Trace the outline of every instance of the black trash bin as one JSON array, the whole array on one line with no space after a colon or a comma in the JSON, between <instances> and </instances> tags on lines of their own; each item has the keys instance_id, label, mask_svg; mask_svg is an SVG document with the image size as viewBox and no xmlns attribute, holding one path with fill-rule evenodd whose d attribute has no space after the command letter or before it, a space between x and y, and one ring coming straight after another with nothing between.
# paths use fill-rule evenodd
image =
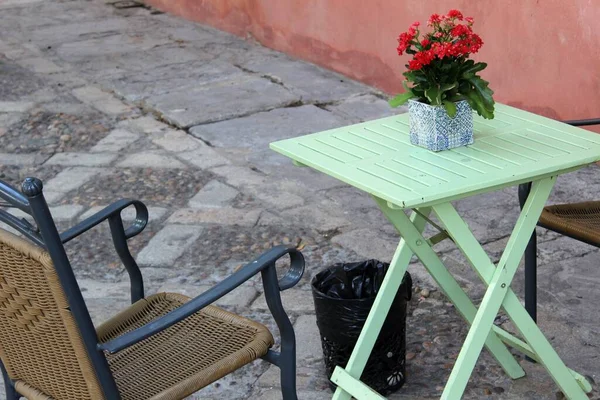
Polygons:
<instances>
[{"instance_id":1,"label":"black trash bin","mask_svg":"<svg viewBox=\"0 0 600 400\"><path fill-rule=\"evenodd\" d=\"M375 299L389 265L375 260L334 265L317 274L311 283L318 327L320 332L326 370L329 379L337 365L345 367ZM405 383L406 323L407 305L412 293L412 281L408 271L404 277L400 288L394 300L361 378L362 381L381 394L385 395L397 390ZM330 382L331 388L335 390L335 385Z\"/></svg>"}]
</instances>

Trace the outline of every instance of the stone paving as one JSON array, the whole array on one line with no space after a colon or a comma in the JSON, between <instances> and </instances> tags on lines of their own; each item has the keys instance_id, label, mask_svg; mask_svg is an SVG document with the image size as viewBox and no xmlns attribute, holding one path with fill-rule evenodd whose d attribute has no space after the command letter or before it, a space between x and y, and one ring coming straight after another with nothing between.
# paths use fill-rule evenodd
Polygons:
<instances>
[{"instance_id":1,"label":"stone paving","mask_svg":"<svg viewBox=\"0 0 600 400\"><path fill-rule=\"evenodd\" d=\"M30 174L43 179L53 215L63 229L123 196L141 199L149 206L151 222L145 232L129 242L142 268L148 292L175 291L192 296L200 293L276 243L297 244L304 248L308 269L299 286L284 293L284 303L297 329L299 399L330 399L309 285L311 277L323 267L338 262L374 258L389 261L399 238L367 196L315 171L293 167L290 161L268 150L271 141L403 112L389 109L384 95L369 87L336 74L216 30L141 7L121 9L99 0L4 0L0 2L0 179L16 184ZM597 267L600 255L595 249L540 229L540 325L569 365L598 382L600 377L600 276ZM410 306L407 340L408 383L390 399L427 399L439 397L466 332L466 326L416 261L410 267L416 285ZM95 323L99 323L127 304L128 283L122 266L113 252L105 225L69 243L67 248ZM464 398L541 399L560 398L552 381L539 366L522 360L529 378L511 382L486 353L482 354ZM498 259L519 211L514 188L455 203L494 260ZM279 399L277 369L260 360L193 395L193 399ZM275 331L257 278L219 301L219 305L262 322ZM595 165L560 179L553 193L552 202L600 198L600 179ZM443 241L437 247L446 263L475 301L481 300L484 290L457 250ZM522 292L522 280L519 272L514 288ZM590 398L600 399L597 386ZM511 327L501 316L496 323ZM126 212L123 219L132 220L133 214Z\"/></svg>"}]
</instances>

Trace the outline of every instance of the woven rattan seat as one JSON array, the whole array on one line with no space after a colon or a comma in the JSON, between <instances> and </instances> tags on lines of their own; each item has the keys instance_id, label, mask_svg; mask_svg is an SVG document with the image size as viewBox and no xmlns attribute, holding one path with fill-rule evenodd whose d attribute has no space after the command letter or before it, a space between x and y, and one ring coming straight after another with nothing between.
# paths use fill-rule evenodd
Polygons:
<instances>
[{"instance_id":1,"label":"woven rattan seat","mask_svg":"<svg viewBox=\"0 0 600 400\"><path fill-rule=\"evenodd\" d=\"M600 201L593 201L568 204L562 204L549 206L545 207L539 221L539 225L556 232L596 246L600 246Z\"/></svg>"},{"instance_id":2,"label":"woven rattan seat","mask_svg":"<svg viewBox=\"0 0 600 400\"><path fill-rule=\"evenodd\" d=\"M156 335L113 355L108 355L108 361L116 381L123 400L162 399L179 399L192 393L250 362L266 354L273 343L273 337L265 326L213 306L208 306L201 311ZM100 342L108 341L133 329L138 328L187 302L189 298L182 295L170 293L160 293L141 300L103 324L97 329Z\"/></svg>"}]
</instances>

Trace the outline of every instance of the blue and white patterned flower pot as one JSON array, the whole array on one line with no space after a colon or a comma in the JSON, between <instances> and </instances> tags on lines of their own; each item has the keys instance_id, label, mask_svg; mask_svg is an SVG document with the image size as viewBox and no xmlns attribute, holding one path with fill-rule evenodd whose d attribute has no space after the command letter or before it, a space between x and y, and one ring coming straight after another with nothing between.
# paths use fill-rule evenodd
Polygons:
<instances>
[{"instance_id":1,"label":"blue and white patterned flower pot","mask_svg":"<svg viewBox=\"0 0 600 400\"><path fill-rule=\"evenodd\" d=\"M410 131L410 140L412 144L427 148L432 151L439 151L466 145L473 143L473 123L472 110L467 101L462 101L456 102L457 112L453 119L448 115L443 106L434 106L413 100L409 100L408 107L409 111Z\"/></svg>"}]
</instances>

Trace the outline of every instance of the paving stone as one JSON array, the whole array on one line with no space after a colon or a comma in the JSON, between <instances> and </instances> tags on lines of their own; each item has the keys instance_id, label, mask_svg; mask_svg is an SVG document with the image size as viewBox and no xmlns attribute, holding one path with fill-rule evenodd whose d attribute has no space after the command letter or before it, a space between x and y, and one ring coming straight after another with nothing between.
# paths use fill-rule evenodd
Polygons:
<instances>
[{"instance_id":1,"label":"paving stone","mask_svg":"<svg viewBox=\"0 0 600 400\"><path fill-rule=\"evenodd\" d=\"M36 73L47 74L61 72L63 69L51 61L47 59L39 57L38 57L19 60L18 63L24 67L29 69Z\"/></svg>"},{"instance_id":2,"label":"paving stone","mask_svg":"<svg viewBox=\"0 0 600 400\"><path fill-rule=\"evenodd\" d=\"M138 82L134 77L136 73L139 77L154 69L192 62L209 57L201 54L199 55L182 47L177 44L167 44L154 47L144 51L132 52L121 54L117 57L111 53L90 57L83 58L74 63L79 70L84 74L112 80L115 84L115 88L128 87L127 82ZM138 100L126 95L124 97L128 100ZM124 94L120 90L119 94Z\"/></svg>"},{"instance_id":3,"label":"paving stone","mask_svg":"<svg viewBox=\"0 0 600 400\"><path fill-rule=\"evenodd\" d=\"M212 168L211 171L218 175L222 176L228 184L235 187L252 186L259 186L265 183L266 179L264 175L258 173L247 167L231 166L223 166L221 167Z\"/></svg>"},{"instance_id":4,"label":"paving stone","mask_svg":"<svg viewBox=\"0 0 600 400\"><path fill-rule=\"evenodd\" d=\"M9 60L3 57L0 66L0 112L25 111L33 106L33 102L38 101L33 97L28 97L40 90L45 89L45 84L42 79L31 71L22 67L16 63ZM28 58L33 55L27 54Z\"/></svg>"},{"instance_id":5,"label":"paving stone","mask_svg":"<svg viewBox=\"0 0 600 400\"><path fill-rule=\"evenodd\" d=\"M296 321L294 328L297 339L297 346L298 364L301 366L313 365L316 363L321 362L323 356L322 351L320 336L316 322L316 317L313 315L301 315Z\"/></svg>"},{"instance_id":6,"label":"paving stone","mask_svg":"<svg viewBox=\"0 0 600 400\"><path fill-rule=\"evenodd\" d=\"M93 167L106 166L108 165L118 157L117 154L105 153L83 153L68 152L64 153L60 153L56 154L46 161L45 165L54 165L77 166Z\"/></svg>"},{"instance_id":7,"label":"paving stone","mask_svg":"<svg viewBox=\"0 0 600 400\"><path fill-rule=\"evenodd\" d=\"M26 7L32 4L40 2L44 0L3 0L0 4L0 8L2 9L6 9L16 7Z\"/></svg>"},{"instance_id":8,"label":"paving stone","mask_svg":"<svg viewBox=\"0 0 600 400\"><path fill-rule=\"evenodd\" d=\"M115 31L126 29L128 25L127 20L123 18L104 18L98 20L81 22L79 21L74 21L70 23L41 27L33 29L29 34L33 42L42 46L75 42L87 37L91 34L95 34L110 33L114 35Z\"/></svg>"},{"instance_id":9,"label":"paving stone","mask_svg":"<svg viewBox=\"0 0 600 400\"><path fill-rule=\"evenodd\" d=\"M185 166L174 158L167 154L163 154L148 152L129 155L125 160L117 164L120 167L153 168L178 169L186 168Z\"/></svg>"},{"instance_id":10,"label":"paving stone","mask_svg":"<svg viewBox=\"0 0 600 400\"><path fill-rule=\"evenodd\" d=\"M39 57L43 55L41 51L36 47L32 45L28 44L24 44L20 45L17 45L8 50L4 52L5 57L11 60L18 61L23 59Z\"/></svg>"},{"instance_id":11,"label":"paving stone","mask_svg":"<svg viewBox=\"0 0 600 400\"><path fill-rule=\"evenodd\" d=\"M114 129L109 135L105 137L101 140L94 146L90 150L90 152L98 153L107 152L117 152L123 149L128 145L134 142L139 138L138 134L122 129Z\"/></svg>"},{"instance_id":12,"label":"paving stone","mask_svg":"<svg viewBox=\"0 0 600 400\"><path fill-rule=\"evenodd\" d=\"M407 107L392 108L386 100L371 94L351 97L338 104L328 105L325 108L339 115L351 122L357 123L395 115L408 112Z\"/></svg>"},{"instance_id":13,"label":"paving stone","mask_svg":"<svg viewBox=\"0 0 600 400\"><path fill-rule=\"evenodd\" d=\"M94 112L91 107L85 104L77 102L59 102L53 101L51 102L46 102L38 105L38 107L48 112L55 114L84 115L88 115Z\"/></svg>"},{"instance_id":14,"label":"paving stone","mask_svg":"<svg viewBox=\"0 0 600 400\"><path fill-rule=\"evenodd\" d=\"M399 243L399 239L393 238L378 230L370 229L358 229L332 237L332 242L351 250L363 257L367 259L376 259L389 263Z\"/></svg>"},{"instance_id":15,"label":"paving stone","mask_svg":"<svg viewBox=\"0 0 600 400\"><path fill-rule=\"evenodd\" d=\"M78 281L79 286L86 301L90 299L97 299L110 298L128 301L130 300L130 282L125 280L117 282L108 281L100 281L95 279L81 278Z\"/></svg>"},{"instance_id":16,"label":"paving stone","mask_svg":"<svg viewBox=\"0 0 600 400\"><path fill-rule=\"evenodd\" d=\"M261 111L265 111L294 103L299 99L281 86L264 79L250 76L229 81L210 84L190 90L186 89L155 96L146 99L146 104L161 113L163 118L181 128L185 128L195 125L229 119ZM232 92L237 94L232 99L231 95Z\"/></svg>"},{"instance_id":17,"label":"paving stone","mask_svg":"<svg viewBox=\"0 0 600 400\"><path fill-rule=\"evenodd\" d=\"M229 204L238 196L239 192L235 189L216 180L213 180L206 184L189 202L189 206L193 208L216 208L225 206Z\"/></svg>"},{"instance_id":18,"label":"paving stone","mask_svg":"<svg viewBox=\"0 0 600 400\"><path fill-rule=\"evenodd\" d=\"M129 101L137 101L178 91L194 90L205 86L228 82L234 79L238 79L245 75L241 70L227 63L217 62L208 62L204 59L194 62L157 67L146 71L142 74L134 72L112 79L107 84L117 93Z\"/></svg>"},{"instance_id":19,"label":"paving stone","mask_svg":"<svg viewBox=\"0 0 600 400\"><path fill-rule=\"evenodd\" d=\"M331 392L320 391L304 390L299 390L297 393L299 399L306 400L329 400L332 396ZM260 400L280 400L282 397L281 391L278 389L271 389L273 390L268 390L256 395L258 397L252 397Z\"/></svg>"},{"instance_id":20,"label":"paving stone","mask_svg":"<svg viewBox=\"0 0 600 400\"><path fill-rule=\"evenodd\" d=\"M155 134L152 140L154 143L162 147L166 150L172 152L189 152L202 147L203 143L187 134L186 132L178 130L169 130L163 133Z\"/></svg>"},{"instance_id":21,"label":"paving stone","mask_svg":"<svg viewBox=\"0 0 600 400\"><path fill-rule=\"evenodd\" d=\"M297 367L296 380L297 388L300 393L304 393L305 390L310 389L314 390L320 387L325 387L329 384L325 373L324 368L314 367ZM280 369L276 366L273 365L262 375L258 381L258 386L269 388L280 388ZM304 399L304 396L299 398ZM331 398L331 393L329 395Z\"/></svg>"},{"instance_id":22,"label":"paving stone","mask_svg":"<svg viewBox=\"0 0 600 400\"><path fill-rule=\"evenodd\" d=\"M178 153L175 155L180 159L189 163L200 169L208 169L229 164L231 164L229 160L221 155L213 149L206 145L203 144L194 150Z\"/></svg>"},{"instance_id":23,"label":"paving stone","mask_svg":"<svg viewBox=\"0 0 600 400\"><path fill-rule=\"evenodd\" d=\"M21 113L1 113L0 111L0 129L7 129L11 127L11 125L12 125L22 120L23 114Z\"/></svg>"},{"instance_id":24,"label":"paving stone","mask_svg":"<svg viewBox=\"0 0 600 400\"><path fill-rule=\"evenodd\" d=\"M97 87L87 86L82 88L74 89L72 93L78 99L83 102L88 104L102 112L114 115L128 112L132 109L110 94L103 91Z\"/></svg>"},{"instance_id":25,"label":"paving stone","mask_svg":"<svg viewBox=\"0 0 600 400\"><path fill-rule=\"evenodd\" d=\"M253 188L251 192L254 196L270 205L279 210L283 210L304 205L305 203L304 198L295 194L287 192L277 191L276 189L272 191L263 189L262 191L257 188Z\"/></svg>"},{"instance_id":26,"label":"paving stone","mask_svg":"<svg viewBox=\"0 0 600 400\"><path fill-rule=\"evenodd\" d=\"M24 154L0 153L0 165L11 165L28 166L40 164L44 162L50 155L36 154L30 154L32 153Z\"/></svg>"},{"instance_id":27,"label":"paving stone","mask_svg":"<svg viewBox=\"0 0 600 400\"><path fill-rule=\"evenodd\" d=\"M5 101L0 101L0 113L17 112L26 112L34 106L33 102L6 101Z\"/></svg>"},{"instance_id":28,"label":"paving stone","mask_svg":"<svg viewBox=\"0 0 600 400\"><path fill-rule=\"evenodd\" d=\"M62 205L51 207L50 210L54 220L58 221L63 220L69 221L74 220L77 215L85 208L79 205L68 204L70 205Z\"/></svg>"},{"instance_id":29,"label":"paving stone","mask_svg":"<svg viewBox=\"0 0 600 400\"><path fill-rule=\"evenodd\" d=\"M218 209L179 209L174 212L167 222L177 224L213 224L232 225L253 226L257 223L261 210L248 210L229 208L220 208Z\"/></svg>"},{"instance_id":30,"label":"paving stone","mask_svg":"<svg viewBox=\"0 0 600 400\"><path fill-rule=\"evenodd\" d=\"M372 88L341 75L302 61L295 60L285 57L281 57L252 61L243 65L247 69L265 75L277 81L281 82L294 93L299 95L304 102L329 102L344 99L351 96L364 93L373 92Z\"/></svg>"},{"instance_id":31,"label":"paving stone","mask_svg":"<svg viewBox=\"0 0 600 400\"><path fill-rule=\"evenodd\" d=\"M254 287L248 284L244 284L223 297L217 300L214 304L218 306L225 307L243 308L248 307L257 296L258 292ZM212 286L201 285L201 286L196 285L182 284L177 281L176 279L164 283L158 290L158 292L179 293L193 298L209 290Z\"/></svg>"},{"instance_id":32,"label":"paving stone","mask_svg":"<svg viewBox=\"0 0 600 400\"><path fill-rule=\"evenodd\" d=\"M69 62L76 62L84 60L90 57L95 57L107 54L111 54L115 55L139 51L146 51L158 46L169 43L169 39L165 38L161 39L155 38L148 35L122 34L117 34L91 39L62 44L56 50L57 54L63 59Z\"/></svg>"},{"instance_id":33,"label":"paving stone","mask_svg":"<svg viewBox=\"0 0 600 400\"><path fill-rule=\"evenodd\" d=\"M200 235L203 229L197 226L179 225L170 224L166 226L153 237L145 248L140 251L136 260L140 266L171 266L183 253Z\"/></svg>"},{"instance_id":34,"label":"paving stone","mask_svg":"<svg viewBox=\"0 0 600 400\"><path fill-rule=\"evenodd\" d=\"M128 198L139 199L150 205L170 208L185 207L192 196L196 193L208 182L214 178L213 174L186 169L162 168L129 168L118 167L108 169L104 176L87 183L78 190L74 197L77 203L95 205L108 204L119 198Z\"/></svg>"},{"instance_id":35,"label":"paving stone","mask_svg":"<svg viewBox=\"0 0 600 400\"><path fill-rule=\"evenodd\" d=\"M283 305L287 312L314 312L314 304L311 290L304 290L291 288L281 293ZM263 310L268 310L264 294L261 294L252 304L252 309Z\"/></svg>"},{"instance_id":36,"label":"paving stone","mask_svg":"<svg viewBox=\"0 0 600 400\"><path fill-rule=\"evenodd\" d=\"M53 178L44 183L45 193L46 199L48 196L48 192L53 192L66 193L79 187L93 178L99 175L102 171L96 168L76 167L63 170Z\"/></svg>"},{"instance_id":37,"label":"paving stone","mask_svg":"<svg viewBox=\"0 0 600 400\"><path fill-rule=\"evenodd\" d=\"M166 208L158 207L148 207L149 218L149 222L159 221L168 211ZM136 212L134 207L128 207L121 212L122 220L127 222L135 220L136 216ZM95 214L105 208L107 206L93 206L80 216L79 219L83 220Z\"/></svg>"},{"instance_id":38,"label":"paving stone","mask_svg":"<svg viewBox=\"0 0 600 400\"><path fill-rule=\"evenodd\" d=\"M334 128L348 124L344 119L329 112L312 105L290 108L281 108L266 112L257 113L246 117L197 126L190 128L190 133L215 147L235 148L239 147L252 149L253 152L264 150L268 150L269 143L275 141Z\"/></svg>"},{"instance_id":39,"label":"paving stone","mask_svg":"<svg viewBox=\"0 0 600 400\"><path fill-rule=\"evenodd\" d=\"M291 223L296 223L302 226L311 227L321 232L339 229L350 224L348 220L340 216L339 213L333 210L325 210L311 206L305 206L283 211L279 214L283 217L290 219Z\"/></svg>"},{"instance_id":40,"label":"paving stone","mask_svg":"<svg viewBox=\"0 0 600 400\"><path fill-rule=\"evenodd\" d=\"M129 299L103 297L105 298L94 298L86 301L86 305L95 326L98 326L121 311L127 308L131 304Z\"/></svg>"},{"instance_id":41,"label":"paving stone","mask_svg":"<svg viewBox=\"0 0 600 400\"><path fill-rule=\"evenodd\" d=\"M258 226L280 226L293 225L289 221L271 212L267 211L262 212L259 219L257 223Z\"/></svg>"},{"instance_id":42,"label":"paving stone","mask_svg":"<svg viewBox=\"0 0 600 400\"><path fill-rule=\"evenodd\" d=\"M45 190L44 192L44 196L47 202L47 203L51 205L56 203L63 198L67 194L64 192L60 192L52 190Z\"/></svg>"},{"instance_id":43,"label":"paving stone","mask_svg":"<svg viewBox=\"0 0 600 400\"><path fill-rule=\"evenodd\" d=\"M170 126L161 122L157 120L151 115L147 115L142 117L132 119L124 120L118 124L127 130L131 130L135 132L144 133L157 133L165 130L170 129Z\"/></svg>"}]
</instances>

